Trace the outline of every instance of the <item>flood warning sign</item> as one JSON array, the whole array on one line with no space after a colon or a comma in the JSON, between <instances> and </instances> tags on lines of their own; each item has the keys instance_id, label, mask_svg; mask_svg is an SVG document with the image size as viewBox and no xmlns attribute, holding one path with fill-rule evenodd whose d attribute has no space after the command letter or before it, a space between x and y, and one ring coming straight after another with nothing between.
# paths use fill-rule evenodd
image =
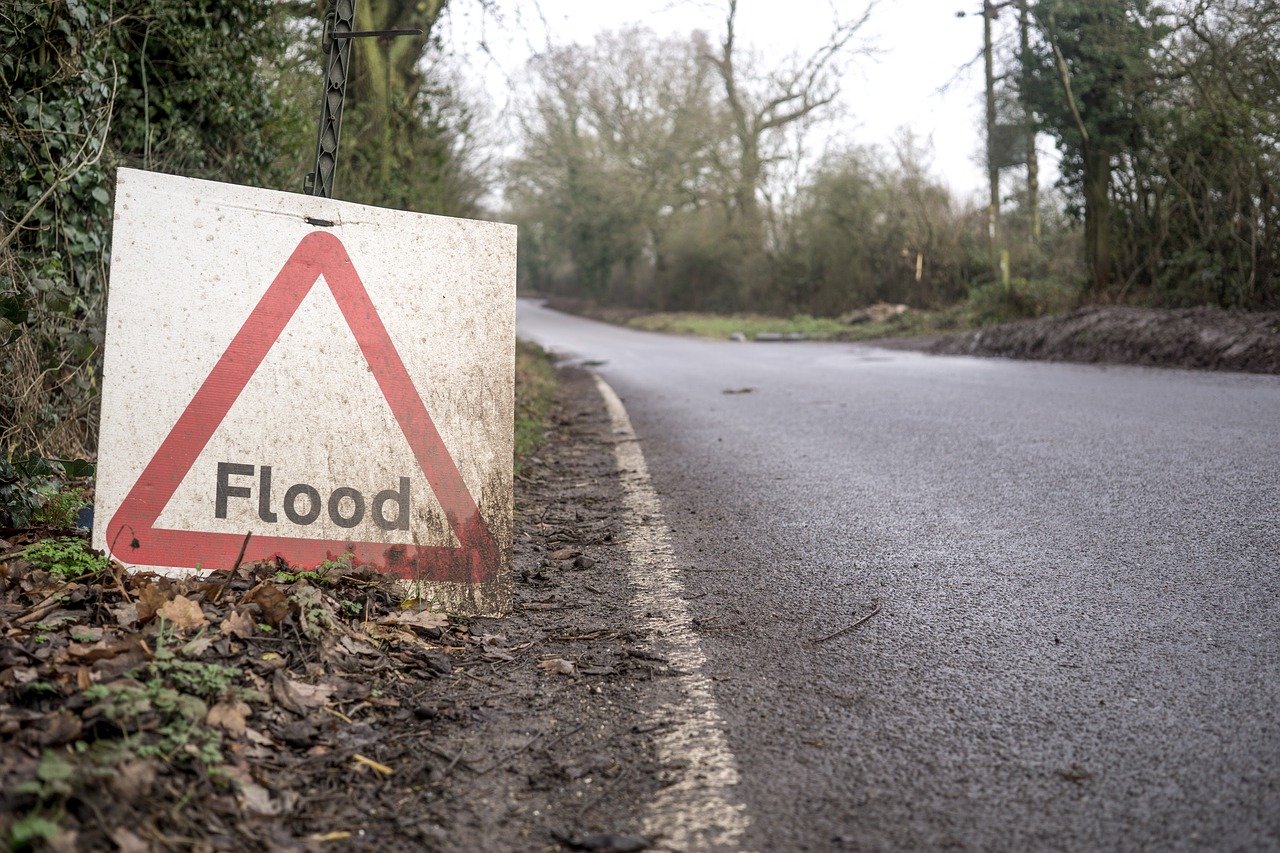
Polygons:
<instances>
[{"instance_id":1,"label":"flood warning sign","mask_svg":"<svg viewBox=\"0 0 1280 853\"><path fill-rule=\"evenodd\" d=\"M405 580L423 582L445 607L476 613L500 613L508 606L512 500L515 231L513 226L393 211L325 199L121 169L117 181L93 543L127 566L173 573L230 568L243 545L246 561L281 557L294 566L311 567L343 555Z\"/></svg>"}]
</instances>

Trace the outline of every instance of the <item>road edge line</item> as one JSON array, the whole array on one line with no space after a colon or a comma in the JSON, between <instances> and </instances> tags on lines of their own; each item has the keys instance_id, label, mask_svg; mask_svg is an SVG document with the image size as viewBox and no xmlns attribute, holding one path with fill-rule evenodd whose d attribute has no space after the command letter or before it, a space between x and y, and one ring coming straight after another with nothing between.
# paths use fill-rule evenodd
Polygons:
<instances>
[{"instance_id":1,"label":"road edge line","mask_svg":"<svg viewBox=\"0 0 1280 853\"><path fill-rule=\"evenodd\" d=\"M741 839L751 822L744 806L730 794L740 780L737 762L729 746L710 680L704 675L706 661L698 636L693 632L683 586L659 498L650 479L647 464L622 400L598 373L590 373L604 401L614 434L614 454L625 505L630 516L623 544L629 556L627 568L633 618L661 643L681 697L658 711L656 742L659 761L676 781L662 789L649 804L643 826L645 834L674 849L741 849Z\"/></svg>"}]
</instances>

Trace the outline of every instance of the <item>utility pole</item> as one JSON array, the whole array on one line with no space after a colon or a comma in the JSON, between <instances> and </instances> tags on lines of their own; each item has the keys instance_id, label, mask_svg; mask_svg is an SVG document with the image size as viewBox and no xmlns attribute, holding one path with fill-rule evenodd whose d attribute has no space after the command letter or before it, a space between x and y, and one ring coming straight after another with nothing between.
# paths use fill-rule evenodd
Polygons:
<instances>
[{"instance_id":1,"label":"utility pole","mask_svg":"<svg viewBox=\"0 0 1280 853\"><path fill-rule=\"evenodd\" d=\"M1030 210L1032 239L1034 244L1039 245L1041 238L1041 220L1038 202L1038 156L1036 146L1036 126L1027 94L1031 73L1030 24L1029 0L1018 0L1020 16L1020 59L1022 80L1021 90L1026 133L1027 203Z\"/></svg>"}]
</instances>

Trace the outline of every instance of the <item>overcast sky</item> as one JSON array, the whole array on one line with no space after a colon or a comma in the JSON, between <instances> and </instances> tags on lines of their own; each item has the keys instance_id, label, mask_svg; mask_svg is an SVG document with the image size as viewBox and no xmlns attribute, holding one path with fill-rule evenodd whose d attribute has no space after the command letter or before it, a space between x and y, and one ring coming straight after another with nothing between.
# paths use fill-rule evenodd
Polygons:
<instances>
[{"instance_id":1,"label":"overcast sky","mask_svg":"<svg viewBox=\"0 0 1280 853\"><path fill-rule=\"evenodd\" d=\"M982 63L973 61L983 45L980 0L880 0L865 31L865 42L877 50L876 55L849 60L842 87L842 115L824 131L839 141L887 145L900 127L908 127L932 142L934 171L962 195L980 194L986 177L979 161L982 150ZM475 78L497 113L506 105L529 56L549 43L590 43L596 33L639 22L661 34L686 34L698 28L717 36L723 29L724 3L710 0L510 0L517 8L500 22L465 11L467 4L454 4L452 42L464 60L464 73ZM823 42L832 29L833 5L851 15L863 7L848 0L739 0L738 43L758 50L767 60L778 61L793 53L808 53ZM482 41L488 46L488 56L476 46ZM972 13L957 19L960 9Z\"/></svg>"}]
</instances>

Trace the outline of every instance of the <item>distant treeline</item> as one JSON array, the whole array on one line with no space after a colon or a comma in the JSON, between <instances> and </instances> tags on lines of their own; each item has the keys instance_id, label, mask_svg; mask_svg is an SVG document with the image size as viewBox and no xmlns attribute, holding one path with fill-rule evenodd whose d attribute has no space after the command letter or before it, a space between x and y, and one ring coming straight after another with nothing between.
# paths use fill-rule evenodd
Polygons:
<instances>
[{"instance_id":1,"label":"distant treeline","mask_svg":"<svg viewBox=\"0 0 1280 853\"><path fill-rule=\"evenodd\" d=\"M996 22L996 125L1048 135L1062 152L1062 180L1054 192L1030 192L1024 168L1005 168L1000 185L1000 237L990 243L986 205L959 199L929 171L927 151L906 135L883 149L852 148L827 155L805 169L804 144L832 100L839 58L852 56L850 30L838 30L826 48L788 68L762 69L735 43L733 3L721 34L672 39L639 28L603 35L593 45L556 48L539 56L530 67L535 91L521 115L522 151L509 165L506 196L521 230L521 281L534 289L658 309L757 310L833 314L883 299L928 308L951 304L1000 279L999 253L1008 251L1011 285L1070 293L1070 301L1130 301L1162 306L1213 305L1250 309L1280 308L1280 4L1271 0L1198 0L1171 7L1133 0L1029 0L1005 5ZM1019 11L1025 16L1025 46L1019 38Z\"/></svg>"}]
</instances>

